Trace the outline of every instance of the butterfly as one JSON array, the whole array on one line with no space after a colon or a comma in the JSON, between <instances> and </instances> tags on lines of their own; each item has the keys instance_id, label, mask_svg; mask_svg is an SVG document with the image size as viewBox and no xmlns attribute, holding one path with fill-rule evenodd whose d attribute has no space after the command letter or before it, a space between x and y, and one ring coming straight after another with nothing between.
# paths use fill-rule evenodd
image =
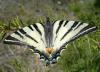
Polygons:
<instances>
[{"instance_id":1,"label":"butterfly","mask_svg":"<svg viewBox=\"0 0 100 72\"><path fill-rule=\"evenodd\" d=\"M40 55L40 59L44 59L46 63L46 65L53 64L57 62L58 57L60 57L60 54L63 49L65 49L65 45L66 46L71 42L75 40L81 36L82 36L89 33L90 32L94 31L96 30L96 26L92 25L91 25L87 23L76 21L59 20L58 20L53 23L52 24L49 18L47 18L47 20L45 24L37 23L36 23L32 25L27 26L16 31L10 35L5 38L4 41L5 44L10 44L23 45L27 45L29 48L34 50L34 53L38 53Z\"/></svg>"}]
</instances>

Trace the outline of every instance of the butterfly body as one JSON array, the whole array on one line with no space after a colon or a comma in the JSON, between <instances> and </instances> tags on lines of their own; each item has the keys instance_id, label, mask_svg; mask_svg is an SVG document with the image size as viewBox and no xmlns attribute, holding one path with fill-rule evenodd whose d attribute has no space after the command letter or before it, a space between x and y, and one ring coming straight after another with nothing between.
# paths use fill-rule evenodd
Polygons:
<instances>
[{"instance_id":1,"label":"butterfly body","mask_svg":"<svg viewBox=\"0 0 100 72\"><path fill-rule=\"evenodd\" d=\"M40 55L40 59L44 59L45 60L47 65L56 63L57 62L57 58L59 57L61 52L64 48L64 47L68 45L68 43L72 42L73 41L81 36L86 34L90 32L95 30L97 28L94 26L90 25L86 23L76 21L72 21L60 20L56 21L52 24L48 18L46 24L34 23L36 24L30 25L28 26L18 30L13 33L5 38L4 43L9 44L25 45L26 45L30 48L34 50L34 53L38 53Z\"/></svg>"}]
</instances>

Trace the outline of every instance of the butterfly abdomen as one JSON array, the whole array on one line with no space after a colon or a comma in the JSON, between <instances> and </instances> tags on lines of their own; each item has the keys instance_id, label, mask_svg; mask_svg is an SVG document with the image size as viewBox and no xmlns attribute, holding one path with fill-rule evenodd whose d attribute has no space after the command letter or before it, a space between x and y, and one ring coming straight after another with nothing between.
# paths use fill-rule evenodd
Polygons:
<instances>
[{"instance_id":1,"label":"butterfly abdomen","mask_svg":"<svg viewBox=\"0 0 100 72\"><path fill-rule=\"evenodd\" d=\"M45 30L45 38L47 46L47 48L52 47L52 43L53 35L53 27L48 18L47 21L44 27L46 28L44 28Z\"/></svg>"}]
</instances>

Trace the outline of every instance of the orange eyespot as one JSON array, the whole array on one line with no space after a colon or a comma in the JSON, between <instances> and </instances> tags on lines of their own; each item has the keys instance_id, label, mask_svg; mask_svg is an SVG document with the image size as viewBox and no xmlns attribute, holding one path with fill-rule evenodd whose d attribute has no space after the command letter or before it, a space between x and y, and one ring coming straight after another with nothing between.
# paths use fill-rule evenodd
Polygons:
<instances>
[{"instance_id":1,"label":"orange eyespot","mask_svg":"<svg viewBox=\"0 0 100 72\"><path fill-rule=\"evenodd\" d=\"M46 48L46 52L50 54L52 53L54 49L52 48Z\"/></svg>"}]
</instances>

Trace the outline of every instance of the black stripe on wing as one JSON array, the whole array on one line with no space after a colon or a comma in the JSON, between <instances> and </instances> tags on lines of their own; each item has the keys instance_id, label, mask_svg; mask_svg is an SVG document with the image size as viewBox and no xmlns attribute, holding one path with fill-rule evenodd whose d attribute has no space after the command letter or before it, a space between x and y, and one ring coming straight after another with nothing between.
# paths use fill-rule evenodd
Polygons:
<instances>
[{"instance_id":1,"label":"black stripe on wing","mask_svg":"<svg viewBox=\"0 0 100 72\"><path fill-rule=\"evenodd\" d=\"M19 42L15 41L16 42L10 41L4 41L5 44L13 44L17 45L24 46L25 44L18 41Z\"/></svg>"},{"instance_id":2,"label":"black stripe on wing","mask_svg":"<svg viewBox=\"0 0 100 72\"><path fill-rule=\"evenodd\" d=\"M41 36L42 34L40 30L36 24L33 25L34 27Z\"/></svg>"},{"instance_id":3,"label":"black stripe on wing","mask_svg":"<svg viewBox=\"0 0 100 72\"><path fill-rule=\"evenodd\" d=\"M76 26L74 30L76 30L81 24L82 26L83 22L79 22L81 23L77 24L78 26Z\"/></svg>"},{"instance_id":4,"label":"black stripe on wing","mask_svg":"<svg viewBox=\"0 0 100 72\"><path fill-rule=\"evenodd\" d=\"M37 43L38 43L35 39L26 33L23 29L19 29L19 31L27 37L36 42Z\"/></svg>"},{"instance_id":5,"label":"black stripe on wing","mask_svg":"<svg viewBox=\"0 0 100 72\"><path fill-rule=\"evenodd\" d=\"M16 31L15 33L14 31L15 34L19 36L23 39L23 37L20 33Z\"/></svg>"},{"instance_id":6,"label":"black stripe on wing","mask_svg":"<svg viewBox=\"0 0 100 72\"><path fill-rule=\"evenodd\" d=\"M90 28L94 27L94 25L89 25L85 27L78 33L80 33ZM83 24L84 24L84 23L83 22Z\"/></svg>"},{"instance_id":7,"label":"black stripe on wing","mask_svg":"<svg viewBox=\"0 0 100 72\"><path fill-rule=\"evenodd\" d=\"M56 35L58 33L60 28L63 23L63 20L59 22L59 25L56 31Z\"/></svg>"},{"instance_id":8,"label":"black stripe on wing","mask_svg":"<svg viewBox=\"0 0 100 72\"><path fill-rule=\"evenodd\" d=\"M95 26L87 25L89 26L87 26L81 30L78 34L72 37L69 41L64 44L63 45L62 47L73 41L82 36L94 31L98 28Z\"/></svg>"},{"instance_id":9,"label":"black stripe on wing","mask_svg":"<svg viewBox=\"0 0 100 72\"><path fill-rule=\"evenodd\" d=\"M94 31L95 30L97 29L95 27L91 29L83 32L75 36L68 42L67 43L71 42L84 35L89 33L90 32Z\"/></svg>"},{"instance_id":10,"label":"black stripe on wing","mask_svg":"<svg viewBox=\"0 0 100 72\"><path fill-rule=\"evenodd\" d=\"M66 25L69 21L66 21L64 25L65 27Z\"/></svg>"},{"instance_id":11,"label":"black stripe on wing","mask_svg":"<svg viewBox=\"0 0 100 72\"><path fill-rule=\"evenodd\" d=\"M4 41L3 42L3 43L8 44L13 44L20 45L24 45L26 44L22 43L17 39L11 36L7 36L9 37L6 37Z\"/></svg>"},{"instance_id":12,"label":"black stripe on wing","mask_svg":"<svg viewBox=\"0 0 100 72\"><path fill-rule=\"evenodd\" d=\"M32 25L27 26L33 31L33 28L31 27Z\"/></svg>"},{"instance_id":13,"label":"black stripe on wing","mask_svg":"<svg viewBox=\"0 0 100 72\"><path fill-rule=\"evenodd\" d=\"M26 33L23 29L19 29L19 30L22 34L26 34Z\"/></svg>"},{"instance_id":14,"label":"black stripe on wing","mask_svg":"<svg viewBox=\"0 0 100 72\"><path fill-rule=\"evenodd\" d=\"M19 41L19 40L11 36L9 36L5 38L8 40L17 41Z\"/></svg>"},{"instance_id":15,"label":"black stripe on wing","mask_svg":"<svg viewBox=\"0 0 100 72\"><path fill-rule=\"evenodd\" d=\"M73 30L74 27L76 27L76 25L80 22L76 21L75 21L71 27L64 35L61 39L62 40L69 32ZM68 22L67 21L67 23L68 23ZM66 24L66 23L65 22L65 24ZM80 25L81 25L81 24L80 23Z\"/></svg>"},{"instance_id":16,"label":"black stripe on wing","mask_svg":"<svg viewBox=\"0 0 100 72\"><path fill-rule=\"evenodd\" d=\"M78 34L73 37L72 40L79 38L79 37L89 33L90 32L94 31L98 28L97 27L90 25L87 26L81 30Z\"/></svg>"}]
</instances>

